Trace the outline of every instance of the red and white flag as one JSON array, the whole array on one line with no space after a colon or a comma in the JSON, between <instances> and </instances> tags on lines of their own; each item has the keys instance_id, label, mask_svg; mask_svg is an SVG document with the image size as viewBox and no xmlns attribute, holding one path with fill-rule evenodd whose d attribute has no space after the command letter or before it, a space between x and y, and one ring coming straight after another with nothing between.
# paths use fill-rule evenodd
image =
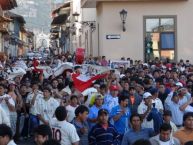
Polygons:
<instances>
[{"instance_id":1,"label":"red and white flag","mask_svg":"<svg viewBox=\"0 0 193 145\"><path fill-rule=\"evenodd\" d=\"M107 73L103 74L99 74L91 77L81 74L73 73L72 75L72 79L75 87L78 91L82 92L88 88L91 87L91 86L93 82L94 81L105 78L107 75Z\"/></svg>"}]
</instances>

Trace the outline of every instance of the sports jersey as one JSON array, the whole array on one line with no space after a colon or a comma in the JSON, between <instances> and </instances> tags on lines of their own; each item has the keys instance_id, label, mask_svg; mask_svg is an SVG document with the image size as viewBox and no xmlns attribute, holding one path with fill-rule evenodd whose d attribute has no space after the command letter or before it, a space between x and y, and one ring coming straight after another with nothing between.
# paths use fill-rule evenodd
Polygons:
<instances>
[{"instance_id":1,"label":"sports jersey","mask_svg":"<svg viewBox=\"0 0 193 145\"><path fill-rule=\"evenodd\" d=\"M80 140L75 127L70 123L65 120L63 121L59 121L55 118L53 118L50 122L50 127L51 125L53 139L55 139L60 142L61 145L72 145L72 143L78 142Z\"/></svg>"},{"instance_id":2,"label":"sports jersey","mask_svg":"<svg viewBox=\"0 0 193 145\"><path fill-rule=\"evenodd\" d=\"M41 115L46 121L50 121L53 117L56 109L59 105L59 102L55 99L51 97L52 98L48 98L50 99L46 101L44 98L42 98L38 99L36 103L35 102L36 111L37 111L36 113ZM42 124L41 120L40 123L41 124Z\"/></svg>"}]
</instances>

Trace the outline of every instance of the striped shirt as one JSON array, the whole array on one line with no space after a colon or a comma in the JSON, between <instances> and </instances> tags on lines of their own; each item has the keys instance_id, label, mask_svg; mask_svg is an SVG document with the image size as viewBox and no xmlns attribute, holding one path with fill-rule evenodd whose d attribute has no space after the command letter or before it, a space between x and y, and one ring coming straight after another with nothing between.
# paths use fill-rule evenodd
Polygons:
<instances>
[{"instance_id":1,"label":"striped shirt","mask_svg":"<svg viewBox=\"0 0 193 145\"><path fill-rule=\"evenodd\" d=\"M119 135L117 131L114 127L113 125L109 124L107 129L104 129L100 124L96 124L91 130L89 134L89 138L88 136L89 141L89 145L101 145L105 143L105 145L118 145L119 143Z\"/></svg>"}]
</instances>

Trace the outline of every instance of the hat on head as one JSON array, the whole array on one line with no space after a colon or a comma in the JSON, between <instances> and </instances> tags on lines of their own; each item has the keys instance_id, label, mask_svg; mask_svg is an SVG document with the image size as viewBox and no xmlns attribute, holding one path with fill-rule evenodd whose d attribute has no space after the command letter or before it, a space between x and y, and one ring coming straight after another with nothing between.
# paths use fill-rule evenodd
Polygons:
<instances>
[{"instance_id":1,"label":"hat on head","mask_svg":"<svg viewBox=\"0 0 193 145\"><path fill-rule=\"evenodd\" d=\"M100 109L98 112L98 116L102 116L100 115L104 114L108 115L109 114L107 110L105 109Z\"/></svg>"},{"instance_id":2,"label":"hat on head","mask_svg":"<svg viewBox=\"0 0 193 145\"><path fill-rule=\"evenodd\" d=\"M74 65L74 70L80 69L82 67L79 65L75 66Z\"/></svg>"},{"instance_id":3,"label":"hat on head","mask_svg":"<svg viewBox=\"0 0 193 145\"><path fill-rule=\"evenodd\" d=\"M183 84L180 82L178 82L174 85L181 87L183 87Z\"/></svg>"},{"instance_id":4,"label":"hat on head","mask_svg":"<svg viewBox=\"0 0 193 145\"><path fill-rule=\"evenodd\" d=\"M152 88L150 91L151 94L154 94L158 92L158 89L156 88Z\"/></svg>"},{"instance_id":5,"label":"hat on head","mask_svg":"<svg viewBox=\"0 0 193 145\"><path fill-rule=\"evenodd\" d=\"M114 85L111 85L109 89L111 90L109 91L118 91L119 90L118 86Z\"/></svg>"},{"instance_id":6,"label":"hat on head","mask_svg":"<svg viewBox=\"0 0 193 145\"><path fill-rule=\"evenodd\" d=\"M124 78L125 76L125 74L121 74L120 77L120 78Z\"/></svg>"},{"instance_id":7,"label":"hat on head","mask_svg":"<svg viewBox=\"0 0 193 145\"><path fill-rule=\"evenodd\" d=\"M145 92L143 95L143 99L145 99L152 96L152 94L148 92Z\"/></svg>"}]
</instances>

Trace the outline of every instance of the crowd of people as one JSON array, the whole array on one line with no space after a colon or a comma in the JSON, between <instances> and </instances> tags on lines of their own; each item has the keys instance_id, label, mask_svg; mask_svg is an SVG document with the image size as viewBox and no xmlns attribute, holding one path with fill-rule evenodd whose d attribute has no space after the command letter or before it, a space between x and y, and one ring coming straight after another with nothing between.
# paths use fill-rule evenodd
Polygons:
<instances>
[{"instance_id":1,"label":"crowd of people","mask_svg":"<svg viewBox=\"0 0 193 145\"><path fill-rule=\"evenodd\" d=\"M172 63L168 60L163 61L156 59L147 63L140 61L134 61L130 59L121 58L122 61L130 61L130 66L119 65L105 73L106 75L102 78L95 80L87 89L93 90L88 93L84 93L77 89L72 75L80 76L82 70L81 65L75 66L73 70L67 70L61 75L57 77L52 76L47 79L43 79L42 71L29 71L25 76L17 76L12 80L8 80L2 76L0 79L0 145L14 145L19 140L23 140L33 136L37 145L109 145L193 145L193 99L192 95L193 91L193 65L188 61L181 60L177 63ZM84 60L84 63L106 67L110 66L104 55L101 59L91 57ZM47 62L47 65L54 65L54 63L69 61L74 63L74 59L70 56L62 55L54 59L53 64ZM0 70L6 69L6 60L1 58ZM33 64L32 61L27 62L28 67Z\"/></svg>"}]
</instances>

